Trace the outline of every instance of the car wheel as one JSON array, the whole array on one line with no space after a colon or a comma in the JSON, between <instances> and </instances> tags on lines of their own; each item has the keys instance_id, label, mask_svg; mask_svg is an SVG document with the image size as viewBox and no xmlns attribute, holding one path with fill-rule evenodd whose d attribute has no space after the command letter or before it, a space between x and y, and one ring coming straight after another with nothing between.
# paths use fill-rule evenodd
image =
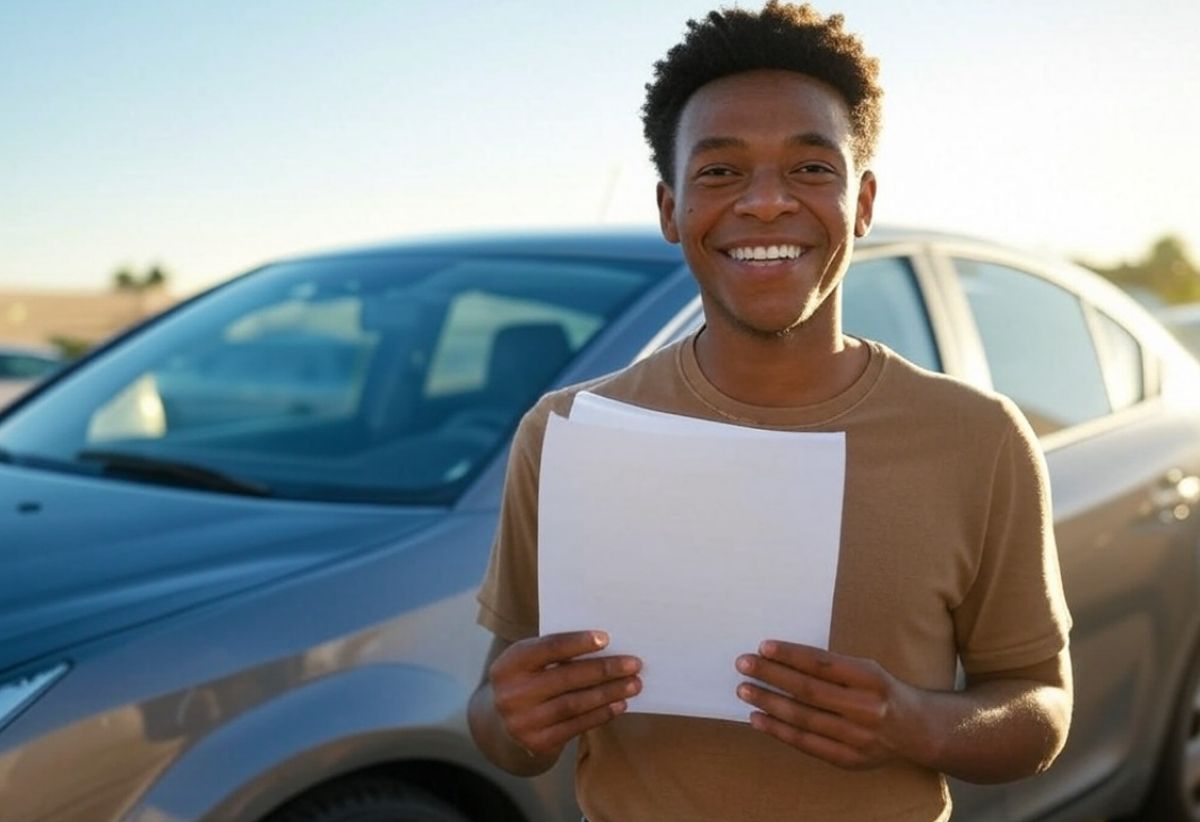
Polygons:
<instances>
[{"instance_id":1,"label":"car wheel","mask_svg":"<svg viewBox=\"0 0 1200 822\"><path fill-rule=\"evenodd\" d=\"M1138 819L1156 822L1200 822L1200 654L1193 662L1178 704L1170 731L1153 785Z\"/></svg>"},{"instance_id":2,"label":"car wheel","mask_svg":"<svg viewBox=\"0 0 1200 822\"><path fill-rule=\"evenodd\" d=\"M375 777L360 777L347 779L316 790L293 801L271 816L267 822L471 822L471 820L451 805L428 793L396 781Z\"/></svg>"}]
</instances>

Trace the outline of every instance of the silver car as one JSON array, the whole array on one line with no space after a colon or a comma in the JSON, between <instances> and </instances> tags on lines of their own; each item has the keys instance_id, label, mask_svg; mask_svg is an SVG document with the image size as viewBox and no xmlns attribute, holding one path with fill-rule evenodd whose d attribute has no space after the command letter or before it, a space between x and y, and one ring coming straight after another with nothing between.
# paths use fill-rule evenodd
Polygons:
<instances>
[{"instance_id":1,"label":"silver car","mask_svg":"<svg viewBox=\"0 0 1200 822\"><path fill-rule=\"evenodd\" d=\"M703 319L695 285L677 250L650 231L487 237L394 245L281 261L234 280L117 339L0 414L0 817L4 822L221 821L576 822L569 760L536 781L512 778L483 761L466 733L464 711L491 637L474 624L474 595L487 562L511 433L539 393L622 367L699 326ZM954 786L958 820L1086 820L1143 810L1152 819L1200 819L1200 366L1146 313L1106 283L1081 270L960 237L880 230L861 243L844 286L847 331L879 340L921 365L1012 396L1030 419L1048 454L1065 590L1074 615L1075 717L1068 747L1049 773L1003 787Z\"/></svg>"}]
</instances>

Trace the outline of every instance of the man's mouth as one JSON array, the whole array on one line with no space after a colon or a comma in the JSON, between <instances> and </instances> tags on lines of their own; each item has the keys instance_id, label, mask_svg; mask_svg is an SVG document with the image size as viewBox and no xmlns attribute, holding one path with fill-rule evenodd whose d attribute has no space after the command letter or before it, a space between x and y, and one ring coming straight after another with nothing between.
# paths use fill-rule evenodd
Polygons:
<instances>
[{"instance_id":1,"label":"man's mouth","mask_svg":"<svg viewBox=\"0 0 1200 822\"><path fill-rule=\"evenodd\" d=\"M724 250L727 256L739 262L762 263L770 263L782 260L792 260L797 259L803 255L807 249L797 245L784 244L780 245L735 247Z\"/></svg>"}]
</instances>

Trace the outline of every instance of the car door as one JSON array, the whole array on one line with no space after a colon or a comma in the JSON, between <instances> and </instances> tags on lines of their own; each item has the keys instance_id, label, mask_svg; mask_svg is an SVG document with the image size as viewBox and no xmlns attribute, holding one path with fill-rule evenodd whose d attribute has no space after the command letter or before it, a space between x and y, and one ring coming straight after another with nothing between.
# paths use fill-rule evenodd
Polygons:
<instances>
[{"instance_id":1,"label":"car door","mask_svg":"<svg viewBox=\"0 0 1200 822\"><path fill-rule=\"evenodd\" d=\"M1053 768L1038 777L998 787L954 785L961 818L974 819L985 810L1012 819L1034 819L1105 782L1117 796L1136 801L1140 777L1157 755L1164 721L1176 699L1172 692L1191 656L1197 594L1196 546L1200 540L1196 520L1175 490L1196 474L1196 427L1160 400L1156 351L1114 316L1074 289L1070 277L984 253L955 253L948 259L951 285L958 289L975 336L994 389L1011 397L1026 415L1042 444L1050 471L1056 532L1065 591L1074 622L1070 645L1075 677L1075 712L1068 744Z\"/></svg>"}]
</instances>

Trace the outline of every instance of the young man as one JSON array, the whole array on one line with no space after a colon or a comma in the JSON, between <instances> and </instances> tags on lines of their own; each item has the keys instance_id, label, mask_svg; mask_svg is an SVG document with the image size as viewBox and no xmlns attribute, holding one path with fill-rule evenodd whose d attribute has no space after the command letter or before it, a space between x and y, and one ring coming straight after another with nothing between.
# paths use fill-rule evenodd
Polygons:
<instances>
[{"instance_id":1,"label":"young man","mask_svg":"<svg viewBox=\"0 0 1200 822\"><path fill-rule=\"evenodd\" d=\"M1016 779L1048 768L1065 740L1072 706L1066 612L1058 572L1044 466L1029 428L1010 402L916 368L879 344L842 335L839 288L854 242L870 228L877 181L868 169L880 123L877 66L836 16L824 20L811 9L770 2L761 12L713 11L658 63L644 109L645 128L661 178L658 200L662 232L681 247L701 289L708 324L696 335L589 387L593 392L663 411L755 426L846 433L847 455L842 538L828 652L772 637L728 663L747 677L737 693L747 703L748 724L624 712L640 688L638 659L617 656L577 658L606 646L603 630L538 637L536 509L541 444L549 412L567 415L577 388L546 395L523 421L514 445L495 550L480 598L480 621L496 635L488 670L470 705L471 731L488 757L513 773L532 775L551 767L568 741L578 736L577 797L591 822L686 820L932 820L949 818L945 773L978 783ZM966 673L966 689L954 691L958 658Z\"/></svg>"}]
</instances>

